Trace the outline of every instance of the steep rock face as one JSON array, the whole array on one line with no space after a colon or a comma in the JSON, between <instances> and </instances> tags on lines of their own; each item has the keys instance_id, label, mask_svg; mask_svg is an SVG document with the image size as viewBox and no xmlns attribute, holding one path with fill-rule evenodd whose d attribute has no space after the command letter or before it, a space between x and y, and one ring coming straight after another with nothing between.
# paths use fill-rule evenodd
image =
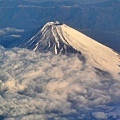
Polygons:
<instances>
[{"instance_id":1,"label":"steep rock face","mask_svg":"<svg viewBox=\"0 0 120 120\"><path fill-rule=\"evenodd\" d=\"M90 65L96 69L97 74L104 74L107 76L109 76L110 75L106 73L112 73L112 76L116 76L119 77L120 71L120 58L119 54L115 52L111 49L99 43L87 36L68 26L66 24L60 23L56 21L57 22L52 22L46 23L40 31L29 40L26 42L19 45L19 47L24 47L30 49L34 51L46 52L50 51L56 54L63 54L74 53L74 54L78 53L82 54L80 56L80 60L82 60L84 64Z\"/></svg>"}]
</instances>

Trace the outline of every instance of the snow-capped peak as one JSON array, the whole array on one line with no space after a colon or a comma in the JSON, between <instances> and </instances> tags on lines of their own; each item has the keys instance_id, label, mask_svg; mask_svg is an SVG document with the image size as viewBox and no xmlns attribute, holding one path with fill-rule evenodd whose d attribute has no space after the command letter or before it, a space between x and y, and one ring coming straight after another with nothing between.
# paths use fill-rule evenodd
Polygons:
<instances>
[{"instance_id":1,"label":"snow-capped peak","mask_svg":"<svg viewBox=\"0 0 120 120\"><path fill-rule=\"evenodd\" d=\"M62 29L61 30L62 26L66 26L66 25L57 21L54 22L50 22L46 23L40 31L28 41L25 43L21 45L20 46L28 48L33 50L34 51L39 51L44 52L51 51L55 53L56 54L63 53L61 54L70 53L81 53L75 49L77 48L75 48L69 44L69 43L65 37L63 36Z\"/></svg>"},{"instance_id":2,"label":"snow-capped peak","mask_svg":"<svg viewBox=\"0 0 120 120\"><path fill-rule=\"evenodd\" d=\"M82 59L84 63L86 63L94 67L97 71L107 75L108 76L110 75L104 72L105 71L111 72L113 73L117 73L118 77L120 73L120 56L115 52L111 49L97 42L89 37L70 27L65 24L61 23L60 24L57 20L56 22L50 22L46 23L40 31L28 41L20 46L25 47L33 50L34 51L38 51L45 52L50 51L56 54L63 53L63 54L72 53L80 53L82 56L83 57L79 59Z\"/></svg>"}]
</instances>

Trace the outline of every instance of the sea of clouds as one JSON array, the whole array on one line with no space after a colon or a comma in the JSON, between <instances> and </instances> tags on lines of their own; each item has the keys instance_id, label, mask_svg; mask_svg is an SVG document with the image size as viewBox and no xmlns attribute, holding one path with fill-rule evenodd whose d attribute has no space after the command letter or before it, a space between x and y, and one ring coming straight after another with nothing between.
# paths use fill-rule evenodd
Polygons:
<instances>
[{"instance_id":1,"label":"sea of clouds","mask_svg":"<svg viewBox=\"0 0 120 120\"><path fill-rule=\"evenodd\" d=\"M16 48L10 49L6 49L0 46L0 120L60 120L120 120L120 80L104 79L99 78L96 74L95 69L91 67L88 63L84 63L79 59L78 55L71 55L67 56L63 55L54 55L51 53L43 53L33 52L26 49L20 49Z\"/></svg>"}]
</instances>

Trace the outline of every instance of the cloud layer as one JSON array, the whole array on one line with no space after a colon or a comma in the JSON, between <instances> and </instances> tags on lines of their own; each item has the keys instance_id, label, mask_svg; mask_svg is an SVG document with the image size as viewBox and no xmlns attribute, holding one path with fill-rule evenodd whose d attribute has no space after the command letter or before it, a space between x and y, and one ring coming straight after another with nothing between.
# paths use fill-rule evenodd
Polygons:
<instances>
[{"instance_id":1,"label":"cloud layer","mask_svg":"<svg viewBox=\"0 0 120 120\"><path fill-rule=\"evenodd\" d=\"M115 80L109 79L111 80L100 79L96 74L94 69L90 67L87 63L85 64L81 61L79 59L77 55L71 55L67 57L64 55L54 55L50 53L37 53L24 49L20 49L16 48L12 49L7 49L0 47L0 118L7 120L11 118L24 120L28 119L43 120L78 120L82 119L83 120L96 119L100 120L111 119L115 119L115 120L120 118L120 80Z\"/></svg>"}]
</instances>

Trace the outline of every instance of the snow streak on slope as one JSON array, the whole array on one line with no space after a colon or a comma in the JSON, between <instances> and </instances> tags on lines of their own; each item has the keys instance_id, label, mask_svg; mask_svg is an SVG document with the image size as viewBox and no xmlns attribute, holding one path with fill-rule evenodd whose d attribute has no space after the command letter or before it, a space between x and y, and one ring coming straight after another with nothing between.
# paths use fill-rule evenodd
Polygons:
<instances>
[{"instance_id":1,"label":"snow streak on slope","mask_svg":"<svg viewBox=\"0 0 120 120\"><path fill-rule=\"evenodd\" d=\"M39 51L44 52L51 51L56 54L62 53L64 54L73 53L77 54L76 53L82 54L85 60L85 62L87 62L99 72L102 71L107 71L108 73L112 73L112 76L119 78L120 70L120 55L115 52L111 49L99 43L83 34L72 28L64 24L57 22L50 22L46 24L45 24L43 28L34 36L28 41L24 43L23 42L20 46L28 48L33 50L34 51Z\"/></svg>"},{"instance_id":2,"label":"snow streak on slope","mask_svg":"<svg viewBox=\"0 0 120 120\"><path fill-rule=\"evenodd\" d=\"M44 52L51 51L56 54L63 53L61 54L70 53L79 53L79 51L77 51L70 45L69 44L67 40L66 40L62 34L61 27L59 27L63 24L62 23L56 22L50 22L46 24L45 24L41 30L34 36L28 41L18 46L20 47L24 47L30 49L34 50L32 51L37 51Z\"/></svg>"},{"instance_id":3,"label":"snow streak on slope","mask_svg":"<svg viewBox=\"0 0 120 120\"><path fill-rule=\"evenodd\" d=\"M104 79L100 79L95 70L88 63L84 63L80 60L79 55L70 55L72 56L58 55L56 56L51 53L42 53L34 52L24 49L20 49L16 48L9 50L3 49L5 48L0 47L0 119L11 120L10 118L22 120L28 120L26 119L37 120L80 120L80 119L84 120L95 119L99 120L112 119L116 120L120 118L120 80L113 80L112 78L108 80Z\"/></svg>"}]
</instances>

